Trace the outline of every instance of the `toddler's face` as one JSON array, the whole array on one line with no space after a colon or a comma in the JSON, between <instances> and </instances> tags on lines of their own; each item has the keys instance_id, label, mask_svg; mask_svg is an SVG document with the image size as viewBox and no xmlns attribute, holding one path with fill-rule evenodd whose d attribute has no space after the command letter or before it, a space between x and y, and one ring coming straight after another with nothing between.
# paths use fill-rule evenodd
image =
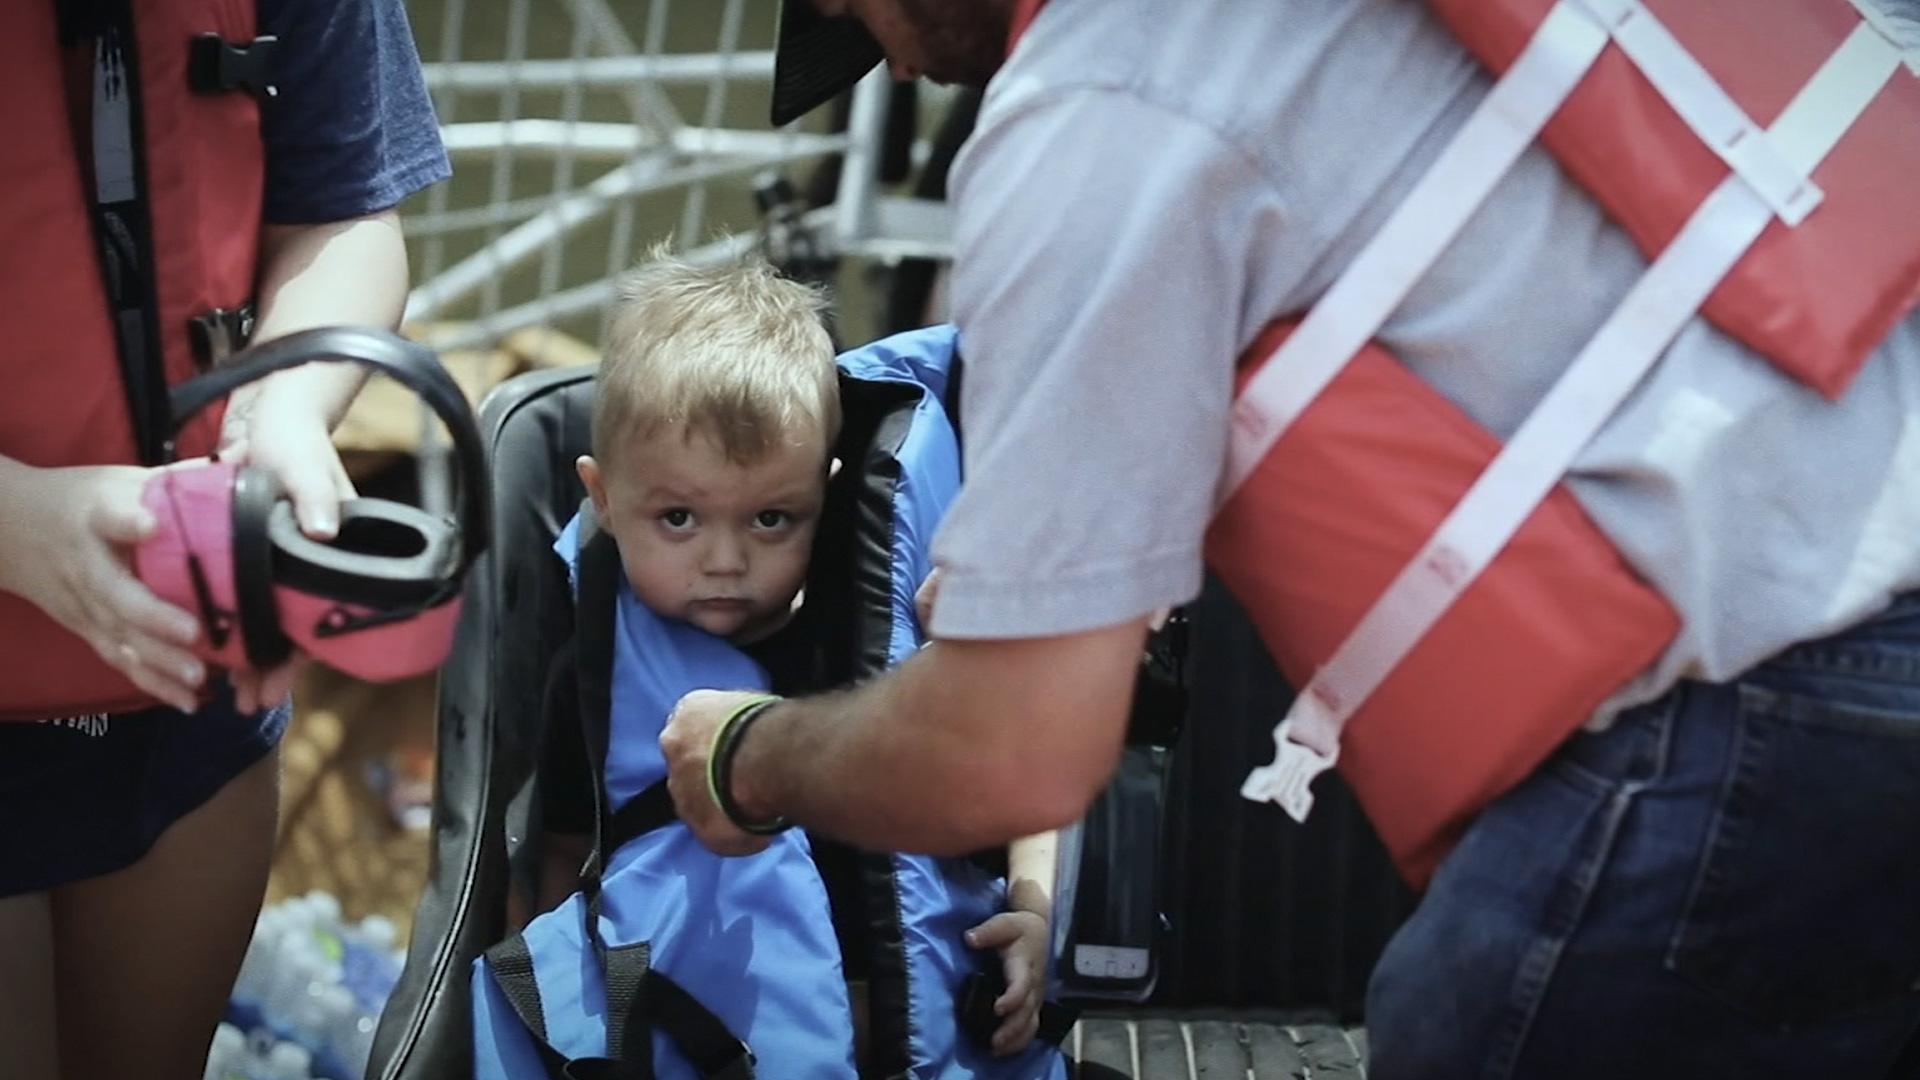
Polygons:
<instances>
[{"instance_id":1,"label":"toddler's face","mask_svg":"<svg viewBox=\"0 0 1920 1080\"><path fill-rule=\"evenodd\" d=\"M755 641L783 625L804 580L824 496L827 451L819 431L777 445L756 462L745 465L729 461L716 439L672 426L622 448L617 463L581 459L580 470L604 525L619 542L626 574L638 597L656 612L741 643Z\"/></svg>"}]
</instances>

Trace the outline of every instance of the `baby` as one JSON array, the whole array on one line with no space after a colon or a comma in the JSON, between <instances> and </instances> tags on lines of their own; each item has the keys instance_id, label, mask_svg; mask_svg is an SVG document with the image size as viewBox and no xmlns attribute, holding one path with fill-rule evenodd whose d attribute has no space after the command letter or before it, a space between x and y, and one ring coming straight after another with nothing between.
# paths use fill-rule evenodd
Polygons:
<instances>
[{"instance_id":1,"label":"baby","mask_svg":"<svg viewBox=\"0 0 1920 1080\"><path fill-rule=\"evenodd\" d=\"M658 617L699 628L750 653L789 621L804 585L842 419L834 350L822 322L823 297L755 259L702 268L659 256L626 278L598 378L590 455L576 463L602 528L614 536L633 596ZM995 1004L1001 1020L991 1050L1001 1055L1018 1054L1031 1039L1043 994L1048 929L1042 906L1022 898L1022 911L1005 913L967 932L968 945L999 949L1009 988Z\"/></svg>"}]
</instances>

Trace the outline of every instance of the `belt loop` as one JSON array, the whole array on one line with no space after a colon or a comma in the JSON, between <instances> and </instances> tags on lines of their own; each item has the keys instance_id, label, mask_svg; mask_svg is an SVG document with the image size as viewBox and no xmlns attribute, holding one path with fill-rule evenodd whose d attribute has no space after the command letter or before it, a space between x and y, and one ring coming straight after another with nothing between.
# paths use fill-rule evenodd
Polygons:
<instances>
[{"instance_id":1,"label":"belt loop","mask_svg":"<svg viewBox=\"0 0 1920 1080\"><path fill-rule=\"evenodd\" d=\"M1650 709L1642 745L1629 770L1629 782L1643 784L1660 781L1667 774L1673 751L1676 727L1689 697L1699 689L1683 679Z\"/></svg>"}]
</instances>

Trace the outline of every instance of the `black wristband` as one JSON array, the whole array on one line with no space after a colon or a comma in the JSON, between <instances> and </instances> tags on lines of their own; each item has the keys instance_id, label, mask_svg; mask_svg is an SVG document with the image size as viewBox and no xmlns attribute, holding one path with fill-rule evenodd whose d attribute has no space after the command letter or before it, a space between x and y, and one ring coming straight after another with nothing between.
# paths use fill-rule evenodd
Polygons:
<instances>
[{"instance_id":1,"label":"black wristband","mask_svg":"<svg viewBox=\"0 0 1920 1080\"><path fill-rule=\"evenodd\" d=\"M712 794L721 811L734 826L750 834L766 836L775 834L790 828L792 824L785 816L778 816L766 821L755 821L748 818L733 796L731 789L731 771L734 759L749 727L780 698L768 698L751 704L736 712L723 726L716 739L709 763Z\"/></svg>"}]
</instances>

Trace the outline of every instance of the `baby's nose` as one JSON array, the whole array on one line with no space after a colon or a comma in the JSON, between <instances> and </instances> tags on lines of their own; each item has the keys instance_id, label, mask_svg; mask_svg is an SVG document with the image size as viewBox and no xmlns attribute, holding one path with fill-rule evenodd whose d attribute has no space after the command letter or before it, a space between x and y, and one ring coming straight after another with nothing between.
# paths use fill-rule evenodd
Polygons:
<instances>
[{"instance_id":1,"label":"baby's nose","mask_svg":"<svg viewBox=\"0 0 1920 1080\"><path fill-rule=\"evenodd\" d=\"M744 571L746 567L746 554L745 545L737 538L724 534L715 538L714 542L708 546L703 568L709 573L722 574L736 574Z\"/></svg>"}]
</instances>

